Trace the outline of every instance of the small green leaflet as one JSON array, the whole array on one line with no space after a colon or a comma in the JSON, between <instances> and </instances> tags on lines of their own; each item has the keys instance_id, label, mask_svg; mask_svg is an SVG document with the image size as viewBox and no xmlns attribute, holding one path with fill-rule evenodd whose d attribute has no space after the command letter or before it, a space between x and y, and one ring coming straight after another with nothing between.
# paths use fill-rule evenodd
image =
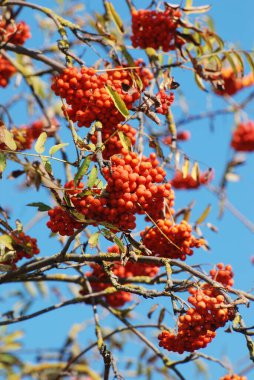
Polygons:
<instances>
[{"instance_id":1,"label":"small green leaflet","mask_svg":"<svg viewBox=\"0 0 254 380\"><path fill-rule=\"evenodd\" d=\"M55 145L50 148L49 153L51 155L53 155L58 151L64 147L69 145L69 143L62 143Z\"/></svg>"},{"instance_id":2,"label":"small green leaflet","mask_svg":"<svg viewBox=\"0 0 254 380\"><path fill-rule=\"evenodd\" d=\"M194 77L196 82L199 88L204 91L207 92L207 91L203 83L203 81L201 77L197 74L195 72Z\"/></svg>"},{"instance_id":3,"label":"small green leaflet","mask_svg":"<svg viewBox=\"0 0 254 380\"><path fill-rule=\"evenodd\" d=\"M94 166L91 171L89 175L88 182L87 184L88 188L92 188L94 185L97 179L98 171L98 170L96 166Z\"/></svg>"},{"instance_id":4,"label":"small green leaflet","mask_svg":"<svg viewBox=\"0 0 254 380\"><path fill-rule=\"evenodd\" d=\"M47 205L41 202L32 202L34 203L30 203L26 205L32 207L37 207L38 209L38 211L42 212L47 211L51 209L52 208Z\"/></svg>"},{"instance_id":5,"label":"small green leaflet","mask_svg":"<svg viewBox=\"0 0 254 380\"><path fill-rule=\"evenodd\" d=\"M89 155L85 157L74 178L74 184L76 185L79 180L86 174L88 170L92 159L92 155Z\"/></svg>"},{"instance_id":6,"label":"small green leaflet","mask_svg":"<svg viewBox=\"0 0 254 380\"><path fill-rule=\"evenodd\" d=\"M123 33L124 33L124 28L123 23L119 15L116 11L112 3L110 2L105 2L105 4L107 11L108 14L111 18L117 27L120 32Z\"/></svg>"},{"instance_id":7,"label":"small green leaflet","mask_svg":"<svg viewBox=\"0 0 254 380\"><path fill-rule=\"evenodd\" d=\"M123 243L120 238L118 238L115 234L114 239L114 243L119 247L120 251L124 253L125 251L125 247Z\"/></svg>"},{"instance_id":8,"label":"small green leaflet","mask_svg":"<svg viewBox=\"0 0 254 380\"><path fill-rule=\"evenodd\" d=\"M34 147L35 151L39 154L42 154L43 153L45 149L45 145L47 138L47 134L46 132L42 132L38 138Z\"/></svg>"},{"instance_id":9,"label":"small green leaflet","mask_svg":"<svg viewBox=\"0 0 254 380\"><path fill-rule=\"evenodd\" d=\"M97 232L93 234L89 237L88 243L92 249L93 248L96 247L96 246L98 243L99 238L100 234L101 233Z\"/></svg>"},{"instance_id":10,"label":"small green leaflet","mask_svg":"<svg viewBox=\"0 0 254 380\"><path fill-rule=\"evenodd\" d=\"M6 167L6 158L4 154L2 153L0 153L0 178L2 178L2 174L4 171Z\"/></svg>"},{"instance_id":11,"label":"small green leaflet","mask_svg":"<svg viewBox=\"0 0 254 380\"><path fill-rule=\"evenodd\" d=\"M107 85L105 85L105 87L108 93L113 101L115 106L118 110L125 118L126 119L130 115L128 110L124 102L120 96L111 86Z\"/></svg>"},{"instance_id":12,"label":"small green leaflet","mask_svg":"<svg viewBox=\"0 0 254 380\"><path fill-rule=\"evenodd\" d=\"M131 142L128 136L123 133L122 131L118 131L118 135L121 143L122 143L123 148L129 151L131 147Z\"/></svg>"}]
</instances>

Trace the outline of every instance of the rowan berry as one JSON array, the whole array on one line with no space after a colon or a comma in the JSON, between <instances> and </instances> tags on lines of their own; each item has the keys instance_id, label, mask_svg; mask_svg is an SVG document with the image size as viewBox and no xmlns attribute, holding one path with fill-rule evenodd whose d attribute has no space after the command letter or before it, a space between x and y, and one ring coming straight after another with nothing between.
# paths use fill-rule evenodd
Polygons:
<instances>
[{"instance_id":1,"label":"rowan berry","mask_svg":"<svg viewBox=\"0 0 254 380\"><path fill-rule=\"evenodd\" d=\"M239 123L233 133L231 143L232 148L237 151L247 152L251 152L254 151L254 121L251 121L251 120L244 123Z\"/></svg>"},{"instance_id":2,"label":"rowan berry","mask_svg":"<svg viewBox=\"0 0 254 380\"><path fill-rule=\"evenodd\" d=\"M6 87L8 84L10 79L16 72L16 68L6 59L0 54L0 87Z\"/></svg>"}]
</instances>

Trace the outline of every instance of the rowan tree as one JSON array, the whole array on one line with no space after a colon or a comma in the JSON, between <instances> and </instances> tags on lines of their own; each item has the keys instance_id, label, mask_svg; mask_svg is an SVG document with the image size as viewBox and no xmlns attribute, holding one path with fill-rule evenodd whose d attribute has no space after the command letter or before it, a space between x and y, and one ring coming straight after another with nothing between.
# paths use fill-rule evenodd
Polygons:
<instances>
[{"instance_id":1,"label":"rowan tree","mask_svg":"<svg viewBox=\"0 0 254 380\"><path fill-rule=\"evenodd\" d=\"M254 122L252 116L254 73L253 51L225 42L214 26L210 5L198 5L190 0L175 3L102 0L95 3L78 1L36 2L0 0L1 15L0 22L0 169L3 192L0 211L0 273L2 309L1 316L0 372L3 379L173 379L191 379L197 369L199 377L226 380L246 380L254 367L253 320L247 311L254 299L251 280L245 277L244 288L239 285L247 264L251 267L250 252L237 251L237 260L227 250L235 252L232 241L244 247L242 229L254 231L250 203L247 216L228 199L247 184L238 175L254 150ZM233 347L233 358L228 357L220 348L222 340ZM234 220L231 237L223 229L229 218ZM222 136L216 128L220 117L226 120ZM250 171L245 170L248 188L252 187ZM239 199L243 201L249 197L247 192ZM216 252L218 241L222 249Z\"/></svg>"}]
</instances>

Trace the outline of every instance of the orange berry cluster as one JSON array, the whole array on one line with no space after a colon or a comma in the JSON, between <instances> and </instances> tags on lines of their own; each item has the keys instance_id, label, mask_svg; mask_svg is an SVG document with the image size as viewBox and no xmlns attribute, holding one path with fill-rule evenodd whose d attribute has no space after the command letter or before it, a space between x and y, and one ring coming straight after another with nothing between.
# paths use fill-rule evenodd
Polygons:
<instances>
[{"instance_id":1,"label":"orange berry cluster","mask_svg":"<svg viewBox=\"0 0 254 380\"><path fill-rule=\"evenodd\" d=\"M159 272L159 267L154 265L146 264L135 263L128 261L125 266L115 261L111 269L114 276L125 279L136 276L146 276L153 277ZM107 289L108 287L112 286L109 279L102 266L98 264L91 264L90 267L94 270L91 272L87 272L86 276L94 278L96 280L89 279L93 291L95 292ZM103 296L106 300L107 304L113 307L119 307L123 306L126 302L130 302L132 298L131 293L124 291L117 291L117 292ZM115 245L107 249L109 253L113 253L120 254L119 246ZM80 292L82 295L87 294L87 290L83 289Z\"/></svg>"},{"instance_id":2,"label":"orange berry cluster","mask_svg":"<svg viewBox=\"0 0 254 380\"><path fill-rule=\"evenodd\" d=\"M103 154L103 158L108 161L110 157L116 154L120 154L123 147L122 142L121 142L119 137L118 132L123 132L124 135L129 139L130 145L134 145L136 141L136 130L129 125L128 124L124 124L124 125L119 124L115 127L103 127L102 132L102 140L104 147ZM96 133L91 136L91 139L92 143L96 144L97 142L97 135Z\"/></svg>"},{"instance_id":3,"label":"orange berry cluster","mask_svg":"<svg viewBox=\"0 0 254 380\"><path fill-rule=\"evenodd\" d=\"M231 142L231 146L237 151L247 152L251 152L254 151L254 121L249 121L244 123L240 123L238 124L236 129L234 130Z\"/></svg>"},{"instance_id":4,"label":"orange berry cluster","mask_svg":"<svg viewBox=\"0 0 254 380\"><path fill-rule=\"evenodd\" d=\"M168 207L172 207L174 202L174 194L169 183L163 183L166 174L164 170L158 166L158 161L154 153L150 154L149 158L144 156L140 158L136 153L121 149L121 155L113 155L110 160L111 167L104 167L102 171L107 183L105 190L97 189L93 189L90 194L86 195L79 194L84 186L81 182L76 190L73 181L68 182L65 186L66 192L69 196L72 203L77 211L81 214L88 220L101 221L108 222L123 230L133 230L136 226L136 218L135 214L143 214L147 213L157 219L160 217L164 208L164 202L167 202ZM57 232L68 235L73 233L73 217L68 212L58 207L49 211L50 221L46 224L53 232ZM80 228L80 221L77 228ZM67 226L69 222L72 226Z\"/></svg>"},{"instance_id":5,"label":"orange berry cluster","mask_svg":"<svg viewBox=\"0 0 254 380\"><path fill-rule=\"evenodd\" d=\"M173 332L163 331L158 337L160 342L159 345L167 349L167 350L177 352L181 354L186 351L188 352L192 352L198 349L206 347L216 335L216 330L226 324L228 320L233 320L234 316L234 312L232 308L222 307L225 305L226 301L224 297L219 291L208 284L205 284L198 289L191 287L188 290L191 295L189 296L188 301L194 306L187 310L186 314L179 317L177 325L178 327L178 332L176 336Z\"/></svg>"},{"instance_id":6,"label":"orange berry cluster","mask_svg":"<svg viewBox=\"0 0 254 380\"><path fill-rule=\"evenodd\" d=\"M196 189L200 187L202 185L209 183L212 179L213 175L213 171L207 171L199 175L199 179L197 180L196 180L189 174L188 173L186 177L184 177L182 171L178 170L177 170L174 177L170 182L172 186L176 189Z\"/></svg>"},{"instance_id":7,"label":"orange berry cluster","mask_svg":"<svg viewBox=\"0 0 254 380\"><path fill-rule=\"evenodd\" d=\"M216 265L217 269L212 269L210 272L212 279L220 283L225 287L229 288L229 287L233 286L234 282L233 278L234 274L233 274L231 265L226 265L225 267L223 263L220 263Z\"/></svg>"},{"instance_id":8,"label":"orange berry cluster","mask_svg":"<svg viewBox=\"0 0 254 380\"><path fill-rule=\"evenodd\" d=\"M228 374L220 378L220 380L247 380L247 377L238 375L236 374Z\"/></svg>"},{"instance_id":9,"label":"orange berry cluster","mask_svg":"<svg viewBox=\"0 0 254 380\"><path fill-rule=\"evenodd\" d=\"M163 183L166 175L166 173L160 166L155 154L152 152L148 158L144 156L139 157L137 153L129 152L125 149L122 149L121 156L115 155L111 157L111 169L107 167L103 168L104 177L107 181L107 186L105 190L108 194L108 204L112 212L115 214L112 219L113 224L115 219L120 221L120 227L124 228L135 229L135 218L134 214L148 214L154 218L160 217L164 207L164 200L168 202L169 207L173 206L174 198L174 194L169 183ZM128 221L127 225L124 220Z\"/></svg>"},{"instance_id":10,"label":"orange berry cluster","mask_svg":"<svg viewBox=\"0 0 254 380\"><path fill-rule=\"evenodd\" d=\"M23 21L20 22L16 24L13 20L6 20L4 19L0 21L0 42L3 43L9 42L14 44L17 45L23 45L27 39L31 37L30 29L28 25Z\"/></svg>"},{"instance_id":11,"label":"orange berry cluster","mask_svg":"<svg viewBox=\"0 0 254 380\"><path fill-rule=\"evenodd\" d=\"M187 131L181 131L177 132L176 140L182 141L186 141L190 139L191 138L191 134L190 132L186 130ZM172 143L172 136L167 136L163 138L163 143L166 145L171 145Z\"/></svg>"},{"instance_id":12,"label":"orange berry cluster","mask_svg":"<svg viewBox=\"0 0 254 380\"><path fill-rule=\"evenodd\" d=\"M58 76L53 79L52 90L58 95L65 99L67 103L70 107L67 110L67 114L72 121L77 122L79 127L89 127L93 121L101 121L104 126L115 126L124 119L122 115L115 106L105 86L106 84L115 90L125 103L127 108L131 109L134 102L140 98L140 92L134 82L128 70L126 70L120 66L99 76L93 68L82 67L80 71L76 68L67 68ZM127 86L127 89L131 88L132 92L125 91L123 86ZM143 84L147 84L147 75L143 75L146 80ZM143 72L141 67L139 71Z\"/></svg>"},{"instance_id":13,"label":"orange berry cluster","mask_svg":"<svg viewBox=\"0 0 254 380\"><path fill-rule=\"evenodd\" d=\"M8 84L10 79L16 72L16 68L6 59L0 54L0 87L6 87Z\"/></svg>"},{"instance_id":14,"label":"orange berry cluster","mask_svg":"<svg viewBox=\"0 0 254 380\"><path fill-rule=\"evenodd\" d=\"M182 46L184 43L183 39L177 34L177 29L179 25L179 20L181 16L181 12L177 9L175 10L171 8L163 12L159 11L144 10L132 11L132 34L131 38L132 44L135 48L139 47L143 49L149 48L153 48L156 50L161 49L166 52L171 50L175 50L177 46Z\"/></svg>"},{"instance_id":15,"label":"orange berry cluster","mask_svg":"<svg viewBox=\"0 0 254 380\"><path fill-rule=\"evenodd\" d=\"M239 74L236 74L232 68L231 67L229 68L224 68L222 69L220 78L223 80L223 85L224 89L214 88L215 93L218 95L229 95L231 96L246 87L252 86L254 83L254 77L253 73L247 74L249 75L243 76L241 74L239 70Z\"/></svg>"},{"instance_id":16,"label":"orange berry cluster","mask_svg":"<svg viewBox=\"0 0 254 380\"><path fill-rule=\"evenodd\" d=\"M166 115L168 112L169 107L170 107L174 100L174 95L173 93L167 94L164 90L160 90L156 95L156 97L159 101L160 102L160 106L156 108L156 112L161 114Z\"/></svg>"},{"instance_id":17,"label":"orange berry cluster","mask_svg":"<svg viewBox=\"0 0 254 380\"><path fill-rule=\"evenodd\" d=\"M145 230L140 233L143 243L148 249L152 251L155 256L176 259L185 260L187 255L190 256L193 254L193 247L199 248L205 243L204 239L199 239L191 235L192 227L184 220L181 221L180 224L174 224L171 219L158 219L155 227L146 227Z\"/></svg>"},{"instance_id":18,"label":"orange berry cluster","mask_svg":"<svg viewBox=\"0 0 254 380\"><path fill-rule=\"evenodd\" d=\"M39 136L43 131L47 132L48 137L53 137L58 127L58 123L55 118L51 120L52 125L48 128L44 128L46 127L46 123L44 120L40 119L35 121L30 125L28 126L22 126L18 128L12 128L10 131L17 146L17 150L20 151L31 149L33 143ZM8 147L3 143L1 144L0 145L0 149L8 149Z\"/></svg>"}]
</instances>

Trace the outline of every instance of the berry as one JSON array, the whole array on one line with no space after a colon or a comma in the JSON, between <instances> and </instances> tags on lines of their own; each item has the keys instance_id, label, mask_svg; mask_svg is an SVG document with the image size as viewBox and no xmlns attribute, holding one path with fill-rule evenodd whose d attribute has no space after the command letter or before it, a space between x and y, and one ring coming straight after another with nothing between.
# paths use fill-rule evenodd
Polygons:
<instances>
[{"instance_id":1,"label":"berry","mask_svg":"<svg viewBox=\"0 0 254 380\"><path fill-rule=\"evenodd\" d=\"M237 151L247 152L251 152L254 151L254 121L250 121L243 123L239 123L233 133L231 143L232 148Z\"/></svg>"},{"instance_id":2,"label":"berry","mask_svg":"<svg viewBox=\"0 0 254 380\"><path fill-rule=\"evenodd\" d=\"M27 39L31 37L30 29L28 25L23 21L17 23L17 24L12 20L6 20L4 19L0 21L0 42L3 43L9 42L16 45L23 45Z\"/></svg>"},{"instance_id":3,"label":"berry","mask_svg":"<svg viewBox=\"0 0 254 380\"><path fill-rule=\"evenodd\" d=\"M189 131L181 131L177 132L176 140L185 141L189 140L191 137L191 135ZM166 145L171 145L172 143L172 136L168 136L163 138L163 143Z\"/></svg>"},{"instance_id":4,"label":"berry","mask_svg":"<svg viewBox=\"0 0 254 380\"><path fill-rule=\"evenodd\" d=\"M220 380L247 380L247 377L238 375L236 374L228 374L220 378Z\"/></svg>"},{"instance_id":5,"label":"berry","mask_svg":"<svg viewBox=\"0 0 254 380\"><path fill-rule=\"evenodd\" d=\"M132 11L132 33L131 38L132 44L135 48L139 47L143 49L150 47L156 50L161 49L166 52L171 50L175 50L177 46L181 46L185 43L177 33L177 29L179 25L179 20L181 16L180 12L171 8L163 12L159 11L144 10L144 9Z\"/></svg>"},{"instance_id":6,"label":"berry","mask_svg":"<svg viewBox=\"0 0 254 380\"><path fill-rule=\"evenodd\" d=\"M174 100L174 95L175 94L171 93L168 95L164 90L160 90L156 95L157 99L160 103L160 106L156 108L156 112L161 114L166 115L168 112L169 107L170 107Z\"/></svg>"},{"instance_id":7,"label":"berry","mask_svg":"<svg viewBox=\"0 0 254 380\"><path fill-rule=\"evenodd\" d=\"M16 68L6 59L0 54L0 87L5 87L8 85L9 81L9 80L16 72Z\"/></svg>"},{"instance_id":8,"label":"berry","mask_svg":"<svg viewBox=\"0 0 254 380\"><path fill-rule=\"evenodd\" d=\"M146 227L144 231L141 232L141 236L144 244L155 256L170 258L176 259L185 260L187 255L191 256L193 253L193 247L199 248L205 243L204 239L198 239L191 235L192 228L187 222L183 220L178 224L174 224L171 219L158 219L155 227Z\"/></svg>"},{"instance_id":9,"label":"berry","mask_svg":"<svg viewBox=\"0 0 254 380\"><path fill-rule=\"evenodd\" d=\"M213 176L213 171L209 170L205 172L200 174L199 179L200 180L195 180L189 173L184 179L183 174L180 170L176 170L174 178L170 181L171 185L176 189L194 189L198 188L202 185L209 183L212 180Z\"/></svg>"},{"instance_id":10,"label":"berry","mask_svg":"<svg viewBox=\"0 0 254 380\"><path fill-rule=\"evenodd\" d=\"M222 96L227 95L231 96L233 95L242 89L246 87L252 86L254 83L254 77L253 73L251 73L243 77L240 71L236 74L232 68L231 67L229 68L223 68L221 71L220 79L224 80L223 81L223 87L225 88L220 88L214 87L214 90L217 95L221 95Z\"/></svg>"}]
</instances>

